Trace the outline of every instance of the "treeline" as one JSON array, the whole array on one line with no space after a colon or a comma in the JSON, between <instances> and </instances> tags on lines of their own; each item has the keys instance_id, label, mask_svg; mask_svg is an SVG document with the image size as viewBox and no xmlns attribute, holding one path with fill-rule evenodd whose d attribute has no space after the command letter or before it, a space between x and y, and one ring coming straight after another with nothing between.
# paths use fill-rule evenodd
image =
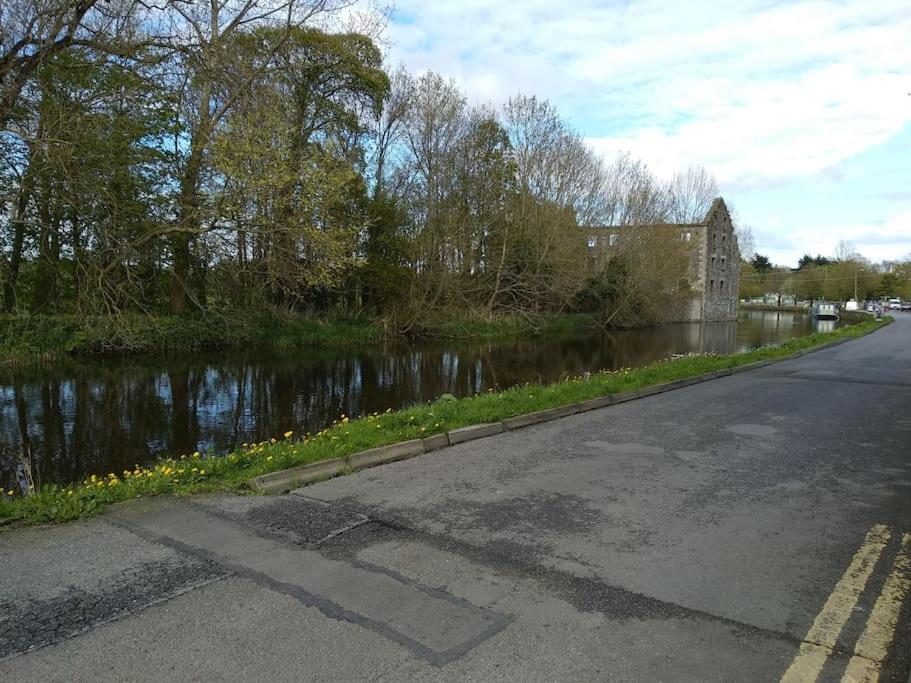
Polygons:
<instances>
[{"instance_id":1,"label":"treeline","mask_svg":"<svg viewBox=\"0 0 911 683\"><path fill-rule=\"evenodd\" d=\"M660 184L642 163L625 155L605 164L548 102L516 95L499 108L472 105L454 83L430 72L417 77L387 66L376 43L379 25L341 0L235 0L138 2L126 0L8 0L0 6L0 275L3 310L9 313L146 314L280 310L311 314L368 312L404 331L429 311L456 308L486 313L597 309L616 323L643 322L681 288L687 261L678 242L630 241L599 273L591 270L585 226L698 221L718 191L712 178L696 167Z\"/></svg>"},{"instance_id":2,"label":"treeline","mask_svg":"<svg viewBox=\"0 0 911 683\"><path fill-rule=\"evenodd\" d=\"M854 298L860 301L896 297L911 300L911 259L893 262L874 263L860 255L850 243L842 242L838 246L834 257L804 255L800 260L796 269L773 265L765 255L757 254L741 268L740 296L744 298L774 294L780 297L793 296L800 300L817 300L844 301Z\"/></svg>"}]
</instances>

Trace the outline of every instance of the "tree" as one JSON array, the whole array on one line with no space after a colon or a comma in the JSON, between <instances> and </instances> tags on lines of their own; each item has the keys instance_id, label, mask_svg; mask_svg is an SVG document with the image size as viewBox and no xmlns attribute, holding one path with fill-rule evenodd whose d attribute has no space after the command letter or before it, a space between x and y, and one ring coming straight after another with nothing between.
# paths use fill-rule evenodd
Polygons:
<instances>
[{"instance_id":1,"label":"tree","mask_svg":"<svg viewBox=\"0 0 911 683\"><path fill-rule=\"evenodd\" d=\"M767 274L772 271L773 267L768 257L757 253L753 257L750 262L754 270L761 275Z\"/></svg>"},{"instance_id":2,"label":"tree","mask_svg":"<svg viewBox=\"0 0 911 683\"><path fill-rule=\"evenodd\" d=\"M747 261L741 264L739 290L741 298L749 298L761 296L765 293L762 283L762 274L756 270L751 261Z\"/></svg>"},{"instance_id":3,"label":"tree","mask_svg":"<svg viewBox=\"0 0 911 683\"><path fill-rule=\"evenodd\" d=\"M355 263L357 238L367 229L367 202L359 140L366 133L365 122L374 116L388 90L388 80L381 68L381 54L368 38L355 34L329 34L309 28L280 29L260 28L237 38L238 70L269 71L272 77L252 82L248 92L239 97L213 144L215 168L222 176L226 192L219 205L233 217L232 227L243 236L243 259L254 263L255 272L264 277L270 303L285 305L304 303L311 290L338 287ZM270 61L270 68L259 64L261 58Z\"/></svg>"},{"instance_id":4,"label":"tree","mask_svg":"<svg viewBox=\"0 0 911 683\"><path fill-rule=\"evenodd\" d=\"M691 166L684 171L674 175L666 187L667 199L667 211L668 221L674 223L698 223L704 220L712 203L720 194L716 180L703 166Z\"/></svg>"},{"instance_id":5,"label":"tree","mask_svg":"<svg viewBox=\"0 0 911 683\"><path fill-rule=\"evenodd\" d=\"M833 262L829 259L820 255L813 257L806 253L798 262L798 269L801 270L814 267L822 267L830 265Z\"/></svg>"},{"instance_id":6,"label":"tree","mask_svg":"<svg viewBox=\"0 0 911 683\"><path fill-rule=\"evenodd\" d=\"M173 261L170 300L171 312L183 313L191 302L200 307L201 302L195 299L191 272L193 262L192 245L210 226L202 192L209 170L210 148L216 132L228 115L256 82L267 75L274 64L273 58L297 30L325 15L337 11L345 5L344 0L269 0L236 2L232 0L213 0L199 3L171 2L170 29L167 44L177 57L171 64L175 70L174 83L179 92L179 115L184 131L182 144L175 146L180 160L175 170L176 193L173 226L169 231ZM272 29L271 37L265 47L266 52L242 70L235 69L232 47L237 45L236 37L257 28Z\"/></svg>"},{"instance_id":7,"label":"tree","mask_svg":"<svg viewBox=\"0 0 911 683\"><path fill-rule=\"evenodd\" d=\"M129 15L130 3L102 8L99 0L6 0L0 7L0 95L0 128L6 127L12 117L23 90L42 65L55 55L75 45L89 45L97 49L105 45L110 33L115 33L122 17Z\"/></svg>"}]
</instances>

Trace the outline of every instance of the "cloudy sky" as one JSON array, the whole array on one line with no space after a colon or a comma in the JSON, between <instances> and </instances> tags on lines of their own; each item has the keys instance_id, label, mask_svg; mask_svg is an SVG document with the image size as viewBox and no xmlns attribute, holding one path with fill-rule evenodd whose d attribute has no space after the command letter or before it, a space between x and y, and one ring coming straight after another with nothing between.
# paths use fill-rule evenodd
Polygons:
<instances>
[{"instance_id":1,"label":"cloudy sky","mask_svg":"<svg viewBox=\"0 0 911 683\"><path fill-rule=\"evenodd\" d=\"M498 103L516 91L549 98L597 150L609 157L624 149L644 159L661 178L692 164L702 164L716 176L726 199L734 205L741 221L752 226L758 251L783 264L792 264L805 252L832 254L839 240L850 240L866 256L877 261L911 254L911 2L907 0L862 0L855 2L692 1L613 1L575 0L571 3L536 0L399 0L387 35L391 62L402 62L415 74L429 69L455 79L474 101Z\"/></svg>"}]
</instances>

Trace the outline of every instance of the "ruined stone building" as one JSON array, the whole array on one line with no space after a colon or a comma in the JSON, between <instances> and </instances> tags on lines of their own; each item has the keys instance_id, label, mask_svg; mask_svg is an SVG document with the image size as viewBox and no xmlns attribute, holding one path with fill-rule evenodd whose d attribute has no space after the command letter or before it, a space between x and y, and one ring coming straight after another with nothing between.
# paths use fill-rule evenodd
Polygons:
<instances>
[{"instance_id":1,"label":"ruined stone building","mask_svg":"<svg viewBox=\"0 0 911 683\"><path fill-rule=\"evenodd\" d=\"M622 241L642 230L669 230L688 252L690 260L688 271L689 292L683 301L668 306L665 322L730 321L737 319L740 269L740 254L730 215L724 200L720 197L715 199L702 222L687 224L670 224L596 227L589 230L588 244L592 268L600 268L620 246Z\"/></svg>"}]
</instances>

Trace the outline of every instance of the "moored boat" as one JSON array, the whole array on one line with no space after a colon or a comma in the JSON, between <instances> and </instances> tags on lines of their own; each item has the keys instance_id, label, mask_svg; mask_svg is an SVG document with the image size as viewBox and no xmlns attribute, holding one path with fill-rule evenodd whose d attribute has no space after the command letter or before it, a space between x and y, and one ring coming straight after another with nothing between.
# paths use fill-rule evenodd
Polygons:
<instances>
[{"instance_id":1,"label":"moored boat","mask_svg":"<svg viewBox=\"0 0 911 683\"><path fill-rule=\"evenodd\" d=\"M828 302L816 302L812 308L812 316L817 319L826 320L838 320L840 316L838 308L836 304Z\"/></svg>"}]
</instances>

